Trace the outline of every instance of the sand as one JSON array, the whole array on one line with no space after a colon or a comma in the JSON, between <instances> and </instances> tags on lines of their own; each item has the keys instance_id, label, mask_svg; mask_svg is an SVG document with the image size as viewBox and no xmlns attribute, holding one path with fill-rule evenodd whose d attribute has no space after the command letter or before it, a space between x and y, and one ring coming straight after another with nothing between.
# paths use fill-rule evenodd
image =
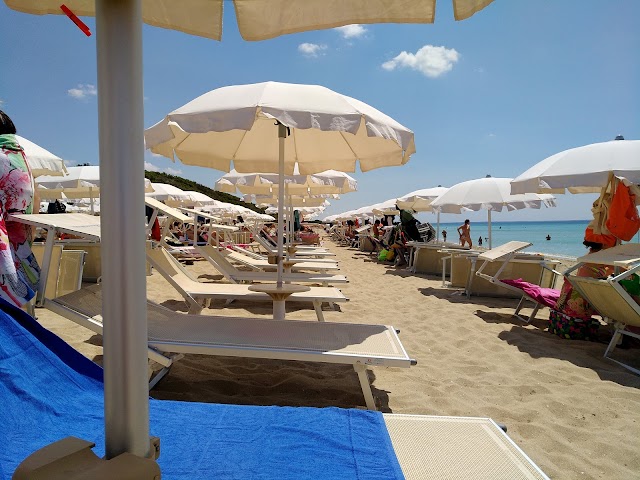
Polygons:
<instances>
[{"instance_id":1,"label":"sand","mask_svg":"<svg viewBox=\"0 0 640 480\"><path fill-rule=\"evenodd\" d=\"M548 311L543 309L530 326L511 316L516 300L458 296L440 286L439 278L413 274L379 263L366 253L338 246L325 239L325 245L338 255L342 273L348 276L350 284L339 286L351 300L336 310L325 309L326 321L391 324L401 331L400 337L408 353L419 362L411 369L377 368L370 370L374 396L382 412L489 417L507 426L509 435L549 477L561 479L640 479L640 377L601 357L611 333L604 327L599 342L563 340L545 331ZM191 356L179 361L151 393L158 399L264 405L365 407L355 372L350 367L284 361ZM37 311L39 321L96 362L102 361L101 337L42 308ZM148 297L175 310L186 310L180 296L156 273L148 278ZM238 302L225 307L219 303L202 313L236 316L271 316L271 306ZM288 304L287 319L316 320L314 309ZM205 281L218 281L222 278L204 262L197 262L190 268ZM638 349L620 353L638 356Z\"/></svg>"}]
</instances>

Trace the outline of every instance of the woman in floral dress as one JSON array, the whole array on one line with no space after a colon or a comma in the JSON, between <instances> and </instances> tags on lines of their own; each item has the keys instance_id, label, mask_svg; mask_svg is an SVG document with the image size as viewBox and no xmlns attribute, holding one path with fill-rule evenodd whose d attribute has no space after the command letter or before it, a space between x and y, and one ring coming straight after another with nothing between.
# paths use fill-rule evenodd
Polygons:
<instances>
[{"instance_id":1,"label":"woman in floral dress","mask_svg":"<svg viewBox=\"0 0 640 480\"><path fill-rule=\"evenodd\" d=\"M0 110L0 298L21 308L34 297L40 275L40 269L31 250L32 234L31 227L20 223L8 221L8 215L16 213L33 213L34 183L23 149L18 143L15 135L16 129L10 118Z\"/></svg>"}]
</instances>

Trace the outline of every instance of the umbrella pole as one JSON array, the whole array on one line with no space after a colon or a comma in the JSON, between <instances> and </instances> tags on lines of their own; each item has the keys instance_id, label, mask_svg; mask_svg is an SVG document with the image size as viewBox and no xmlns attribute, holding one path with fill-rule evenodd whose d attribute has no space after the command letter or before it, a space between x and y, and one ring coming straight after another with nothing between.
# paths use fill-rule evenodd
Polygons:
<instances>
[{"instance_id":1,"label":"umbrella pole","mask_svg":"<svg viewBox=\"0 0 640 480\"><path fill-rule=\"evenodd\" d=\"M437 235L436 237L439 242L440 236L440 212L438 209L437 214Z\"/></svg>"},{"instance_id":2,"label":"umbrella pole","mask_svg":"<svg viewBox=\"0 0 640 480\"><path fill-rule=\"evenodd\" d=\"M287 127L279 122L277 122L278 127L279 147L279 172L278 183L279 187L278 194L278 239L277 266L277 284L278 288L282 287L283 281L283 252L284 230L284 176L285 172L284 169L285 139L287 135Z\"/></svg>"},{"instance_id":3,"label":"umbrella pole","mask_svg":"<svg viewBox=\"0 0 640 480\"><path fill-rule=\"evenodd\" d=\"M100 174L103 201L101 211L102 287L103 293L102 312L104 320L104 383L105 451L107 459L115 457L127 451L142 458L150 455L149 423L145 261L144 168L142 57L142 17L140 0L96 1L96 9Z\"/></svg>"},{"instance_id":4,"label":"umbrella pole","mask_svg":"<svg viewBox=\"0 0 640 480\"><path fill-rule=\"evenodd\" d=\"M492 249L492 238L491 219L491 209L489 209L488 212L488 231L489 245L489 249Z\"/></svg>"}]
</instances>

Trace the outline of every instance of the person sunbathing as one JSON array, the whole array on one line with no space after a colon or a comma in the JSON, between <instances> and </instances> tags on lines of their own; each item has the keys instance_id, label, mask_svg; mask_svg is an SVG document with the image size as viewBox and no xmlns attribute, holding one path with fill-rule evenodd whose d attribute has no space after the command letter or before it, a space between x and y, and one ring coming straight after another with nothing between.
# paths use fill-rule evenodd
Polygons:
<instances>
[{"instance_id":1,"label":"person sunbathing","mask_svg":"<svg viewBox=\"0 0 640 480\"><path fill-rule=\"evenodd\" d=\"M574 318L585 320L589 320L591 316L597 313L585 299L575 290L565 278L555 310ZM577 270L576 275L578 276L604 279L614 272L614 268L610 266L595 264L584 264ZM583 243L589 250L589 254L594 253L603 249L603 244L585 240Z\"/></svg>"}]
</instances>

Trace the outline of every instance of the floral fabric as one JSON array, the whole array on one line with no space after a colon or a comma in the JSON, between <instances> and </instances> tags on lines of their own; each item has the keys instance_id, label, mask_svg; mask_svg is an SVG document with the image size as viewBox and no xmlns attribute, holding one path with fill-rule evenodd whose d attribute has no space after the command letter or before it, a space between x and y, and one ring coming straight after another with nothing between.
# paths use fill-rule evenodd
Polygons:
<instances>
[{"instance_id":1,"label":"floral fabric","mask_svg":"<svg viewBox=\"0 0 640 480\"><path fill-rule=\"evenodd\" d=\"M18 213L32 213L33 209L34 182L23 150L17 142L15 135L0 135L0 297L20 307L33 298L40 276L40 269L31 250L32 232L30 227L20 223L7 221L9 214Z\"/></svg>"},{"instance_id":2,"label":"floral fabric","mask_svg":"<svg viewBox=\"0 0 640 480\"><path fill-rule=\"evenodd\" d=\"M565 280L562 287L555 309L556 310L574 318L587 320L597 313L589 303L576 291L572 287L570 283ZM585 264L576 271L577 276L597 278L606 278L612 271L611 267L601 265L589 264Z\"/></svg>"}]
</instances>

